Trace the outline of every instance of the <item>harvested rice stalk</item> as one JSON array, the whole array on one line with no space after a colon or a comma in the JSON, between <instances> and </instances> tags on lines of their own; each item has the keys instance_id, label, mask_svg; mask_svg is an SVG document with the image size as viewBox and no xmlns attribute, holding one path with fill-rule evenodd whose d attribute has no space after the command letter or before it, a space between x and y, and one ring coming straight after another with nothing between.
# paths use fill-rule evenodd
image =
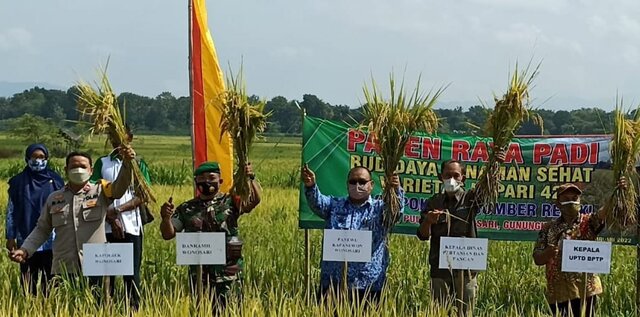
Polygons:
<instances>
[{"instance_id":1,"label":"harvested rice stalk","mask_svg":"<svg viewBox=\"0 0 640 317\"><path fill-rule=\"evenodd\" d=\"M383 98L381 92L372 78L371 89L365 85L363 89L366 103L363 107L364 121L363 125L368 131L375 143L377 153L381 158L386 179L392 178L403 155L405 147L411 135L418 131L433 133L437 131L438 119L433 109L437 99L446 87L441 88L433 92L425 94L420 91L420 78L415 89L409 96L405 90L403 81L398 90L392 74L390 80L390 99ZM398 220L401 203L395 191L386 181L383 190L383 199L385 203L385 212L383 216L383 223L386 229L391 229Z\"/></svg>"},{"instance_id":2,"label":"harvested rice stalk","mask_svg":"<svg viewBox=\"0 0 640 317\"><path fill-rule=\"evenodd\" d=\"M118 144L129 145L126 128L123 122L122 117L117 102L116 95L111 86L107 76L106 68L99 70L100 82L95 88L91 85L82 81L78 82L76 86L77 108L83 118L92 123L90 130L91 135L98 135L107 134L106 144ZM145 202L156 200L151 189L145 180L137 161L134 160L130 162L133 172L135 191Z\"/></svg>"},{"instance_id":3,"label":"harvested rice stalk","mask_svg":"<svg viewBox=\"0 0 640 317\"><path fill-rule=\"evenodd\" d=\"M640 118L636 109L633 119L627 119L622 109L622 102L617 104L614 114L614 131L610 147L610 153L614 178L617 180L624 176L628 180L626 189L615 188L611 196L605 204L604 211L606 214L606 223L608 228L614 231L621 231L637 224L636 215L636 203L638 199L635 182L633 180L637 179L638 175L635 170L635 165L640 153Z\"/></svg>"},{"instance_id":4,"label":"harvested rice stalk","mask_svg":"<svg viewBox=\"0 0 640 317\"><path fill-rule=\"evenodd\" d=\"M239 195L243 204L249 203L253 194L253 189L250 183L249 175L247 175L244 168L249 162L249 155L253 141L258 137L258 133L263 132L267 124L267 119L272 113L264 113L265 101L259 101L255 104L251 104L248 99L246 91L242 68L235 78L232 72L227 80L227 90L223 93L222 114L220 125L222 131L220 139L228 132L232 139L236 163L236 170L233 177L234 182L232 191L237 195Z\"/></svg>"},{"instance_id":5,"label":"harvested rice stalk","mask_svg":"<svg viewBox=\"0 0 640 317\"><path fill-rule=\"evenodd\" d=\"M542 119L540 116L531 114L529 106L529 90L533 81L539 70L540 63L530 72L530 65L520 72L516 63L516 68L509 82L509 86L506 92L501 99L494 97L495 102L495 106L486 123L485 130L486 137L493 137L493 146L490 151L489 160L486 167L482 171L476 186L476 205L491 213L494 209L498 199L498 187L500 183L499 176L499 163L496 156L500 151L505 151L508 147L512 139L521 126L524 121L531 119L540 126L542 126Z\"/></svg>"}]
</instances>

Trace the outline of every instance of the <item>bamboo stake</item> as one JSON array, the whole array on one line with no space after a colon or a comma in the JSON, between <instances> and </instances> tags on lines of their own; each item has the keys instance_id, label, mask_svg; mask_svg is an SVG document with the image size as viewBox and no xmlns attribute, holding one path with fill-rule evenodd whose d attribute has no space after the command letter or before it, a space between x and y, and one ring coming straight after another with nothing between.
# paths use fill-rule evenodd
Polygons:
<instances>
[{"instance_id":1,"label":"bamboo stake","mask_svg":"<svg viewBox=\"0 0 640 317\"><path fill-rule=\"evenodd\" d=\"M638 222L636 226L636 283L636 317L640 317L640 222ZM640 208L636 207L636 219L640 219Z\"/></svg>"},{"instance_id":2,"label":"bamboo stake","mask_svg":"<svg viewBox=\"0 0 640 317\"><path fill-rule=\"evenodd\" d=\"M196 286L197 290L197 297L200 303L201 300L202 302L203 296L203 268L202 264L198 264L197 268L196 269L197 282ZM197 233L201 233L200 229Z\"/></svg>"},{"instance_id":3,"label":"bamboo stake","mask_svg":"<svg viewBox=\"0 0 640 317\"><path fill-rule=\"evenodd\" d=\"M464 304L464 284L465 286L464 279L464 272L463 270L459 270L460 285L459 304L459 311L458 315L461 316L465 316L466 314L466 308Z\"/></svg>"},{"instance_id":4,"label":"bamboo stake","mask_svg":"<svg viewBox=\"0 0 640 317\"><path fill-rule=\"evenodd\" d=\"M105 298L105 302L106 306L109 306L111 302L110 290L111 286L111 280L110 276L107 276L103 277L103 289Z\"/></svg>"},{"instance_id":5,"label":"bamboo stake","mask_svg":"<svg viewBox=\"0 0 640 317\"><path fill-rule=\"evenodd\" d=\"M307 303L309 304L311 299L311 295L310 297L311 292L310 273L311 269L310 262L310 248L309 233L309 229L304 229L305 251L305 279L306 291Z\"/></svg>"},{"instance_id":6,"label":"bamboo stake","mask_svg":"<svg viewBox=\"0 0 640 317\"><path fill-rule=\"evenodd\" d=\"M587 273L583 273L583 295L581 299L581 317L585 317L586 315L587 292Z\"/></svg>"},{"instance_id":7,"label":"bamboo stake","mask_svg":"<svg viewBox=\"0 0 640 317\"><path fill-rule=\"evenodd\" d=\"M348 276L348 262L346 261L344 261L343 268L343 274L342 278L343 282L343 294L347 294L348 290L348 284L347 280Z\"/></svg>"}]
</instances>

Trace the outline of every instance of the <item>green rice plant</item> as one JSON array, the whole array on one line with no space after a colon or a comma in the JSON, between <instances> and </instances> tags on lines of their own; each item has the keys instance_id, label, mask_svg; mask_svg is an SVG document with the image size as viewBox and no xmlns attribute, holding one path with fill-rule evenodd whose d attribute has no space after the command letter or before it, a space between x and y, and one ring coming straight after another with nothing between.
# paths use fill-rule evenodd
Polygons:
<instances>
[{"instance_id":1,"label":"green rice plant","mask_svg":"<svg viewBox=\"0 0 640 317\"><path fill-rule=\"evenodd\" d=\"M188 168L185 164L177 165L178 164L169 165L159 165L154 164L149 166L149 172L151 180L154 184L165 185L185 185L189 184L192 180L192 173L189 166Z\"/></svg>"},{"instance_id":2,"label":"green rice plant","mask_svg":"<svg viewBox=\"0 0 640 317\"><path fill-rule=\"evenodd\" d=\"M77 104L77 108L84 118L88 120L92 123L90 130L91 134L96 134L98 135L107 134L107 144L129 145L128 135L117 101L116 95L112 88L106 73L106 68L99 70L100 82L96 88L85 82L80 81L76 86ZM155 197L151 189L147 184L138 164L134 159L130 162L133 172L133 179L136 189L136 193L145 201L155 201Z\"/></svg>"},{"instance_id":3,"label":"green rice plant","mask_svg":"<svg viewBox=\"0 0 640 317\"><path fill-rule=\"evenodd\" d=\"M220 139L230 136L232 140L237 169L234 173L233 180L233 187L232 191L239 196L244 203L248 203L252 195L253 188L250 184L250 180L245 171L245 166L250 163L249 156L252 144L258 136L258 133L263 132L267 125L267 119L271 113L264 113L265 101L260 101L255 104L250 104L246 91L246 87L243 76L243 71L241 66L239 73L235 76L231 71L227 81L227 88L223 95L222 101L221 122L220 120L221 132Z\"/></svg>"},{"instance_id":4,"label":"green rice plant","mask_svg":"<svg viewBox=\"0 0 640 317\"><path fill-rule=\"evenodd\" d=\"M9 179L14 176L21 172L26 168L26 163L23 161L17 160L11 159L13 160L5 160L5 164L0 164L0 179ZM57 173L63 177L65 176L64 166L64 162L60 163L55 160L48 160L48 168L52 170Z\"/></svg>"},{"instance_id":5,"label":"green rice plant","mask_svg":"<svg viewBox=\"0 0 640 317\"><path fill-rule=\"evenodd\" d=\"M612 162L613 175L616 180L624 177L629 180L626 189L616 187L604 207L607 227L611 230L619 232L636 225L637 221L636 216L637 203L638 195L636 187L636 181L638 177L635 167L640 155L640 111L636 110L632 119L627 119L623 109L622 100L617 104L614 113L614 128L613 135L610 147L610 155Z\"/></svg>"},{"instance_id":6,"label":"green rice plant","mask_svg":"<svg viewBox=\"0 0 640 317\"><path fill-rule=\"evenodd\" d=\"M438 98L444 91L444 87L426 94L421 91L419 78L413 92L409 94L405 89L403 80L398 90L392 73L389 80L390 94L389 98L385 98L373 79L370 88L365 85L363 89L366 103L363 107L364 120L363 125L375 141L377 154L381 157L384 168L384 173L387 180L392 178L403 155L409 138L416 132L420 131L430 133L437 131L438 119L433 109ZM385 212L383 216L383 222L385 227L390 230L398 220L401 204L394 188L385 182L382 196L385 203Z\"/></svg>"},{"instance_id":7,"label":"green rice plant","mask_svg":"<svg viewBox=\"0 0 640 317\"><path fill-rule=\"evenodd\" d=\"M239 225L245 261L242 299L232 298L229 309L220 312L219 316L246 316L250 317L273 316L318 316L322 317L345 316L455 316L455 307L439 307L431 297L428 257L429 243L418 241L414 236L389 235L390 263L381 305L369 307L339 299L330 305L320 305L316 299L322 255L322 230L309 230L310 282L308 288L305 279L305 231L298 229L298 186L265 185L260 205L253 211L240 217ZM165 241L160 237L159 224L155 222L145 226L141 276L142 282L142 304L139 311L133 313L126 304L122 280L116 278L116 293L110 302L99 301L86 284L64 282L47 297L25 295L20 284L18 264L11 262L4 252L0 257L0 316L97 316L101 317L158 316L212 316L211 302L207 296L199 300L189 291L187 267L176 265L175 241ZM490 241L487 270L478 275L477 302L473 316L501 317L520 316L534 317L551 316L544 295L546 281L544 267L535 266L532 259L533 242ZM598 297L597 316L626 317L635 315L635 246L613 246L611 274L600 275L605 292ZM191 152L183 149L180 145L189 144L189 139L182 137L142 137L137 142L137 151L150 161L150 171L157 166L178 168L183 160L190 160ZM285 175L294 167L299 170L301 147L283 144L274 148L273 144L255 144L253 158L258 162L265 158L263 163L255 166L257 176L265 181L276 175ZM154 182L153 189L160 201L167 199L175 189L173 201L177 204L193 197L193 186L158 185ZM5 224L7 196L6 178L0 181L0 223ZM14 162L22 162L20 157L0 160L0 168ZM93 139L88 145L88 149L101 149L102 142ZM0 225L0 238L5 236L5 225ZM65 165L61 159L56 158L56 164Z\"/></svg>"},{"instance_id":8,"label":"green rice plant","mask_svg":"<svg viewBox=\"0 0 640 317\"><path fill-rule=\"evenodd\" d=\"M515 69L510 79L506 93L500 98L494 95L495 107L489 116L484 129L486 136L492 138L493 144L490 150L487 168L483 169L476 186L476 204L492 213L498 200L500 179L499 174L500 167L496 155L501 151L506 151L516 133L520 128L524 121L531 119L542 128L542 119L539 115L530 113L530 96L529 92L533 82L539 71L540 63L533 70L530 63L524 70L519 70L517 63Z\"/></svg>"}]
</instances>

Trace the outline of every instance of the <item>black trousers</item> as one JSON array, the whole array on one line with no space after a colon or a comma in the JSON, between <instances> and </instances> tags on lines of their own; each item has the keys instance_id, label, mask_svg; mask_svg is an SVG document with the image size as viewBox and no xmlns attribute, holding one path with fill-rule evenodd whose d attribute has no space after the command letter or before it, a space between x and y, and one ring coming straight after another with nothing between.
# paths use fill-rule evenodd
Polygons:
<instances>
[{"instance_id":1,"label":"black trousers","mask_svg":"<svg viewBox=\"0 0 640 317\"><path fill-rule=\"evenodd\" d=\"M41 291L46 296L47 292L47 288L52 277L51 273L52 259L52 250L37 251L24 263L20 264L21 278L22 286L27 289L31 294L36 295L38 291L38 282L41 282Z\"/></svg>"},{"instance_id":2,"label":"black trousers","mask_svg":"<svg viewBox=\"0 0 640 317\"><path fill-rule=\"evenodd\" d=\"M130 276L123 276L125 286L125 290L131 306L136 309L139 308L140 300L140 289L141 285L140 280L141 280L140 273L143 242L143 235L141 231L139 236L131 235L133 234L125 233L124 239L117 239L111 233L107 233L107 241L111 243L133 243L133 255L134 275ZM111 276L109 286L110 287L109 291L113 299L114 295L115 276Z\"/></svg>"},{"instance_id":3,"label":"black trousers","mask_svg":"<svg viewBox=\"0 0 640 317\"><path fill-rule=\"evenodd\" d=\"M554 304L550 304L551 311L553 316L562 317L566 317L573 316L577 317L581 316L582 303L582 299L579 298L568 301ZM586 304L585 317L591 317L595 316L596 296L591 296L586 298Z\"/></svg>"}]
</instances>

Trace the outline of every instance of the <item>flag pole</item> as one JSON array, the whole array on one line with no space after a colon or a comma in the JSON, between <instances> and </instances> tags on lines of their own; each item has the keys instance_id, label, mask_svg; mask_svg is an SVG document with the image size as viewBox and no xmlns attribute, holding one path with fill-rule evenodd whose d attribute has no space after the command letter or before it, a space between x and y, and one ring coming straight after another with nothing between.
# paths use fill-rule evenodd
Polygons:
<instances>
[{"instance_id":1,"label":"flag pole","mask_svg":"<svg viewBox=\"0 0 640 317\"><path fill-rule=\"evenodd\" d=\"M195 168L195 142L194 138L195 132L195 122L193 90L193 72L192 53L193 41L192 37L193 19L192 12L193 14L193 0L187 0L188 4L188 59L189 81L189 94L190 98L191 108L190 115L191 113L191 134L192 156L192 169Z\"/></svg>"},{"instance_id":2,"label":"flag pole","mask_svg":"<svg viewBox=\"0 0 640 317\"><path fill-rule=\"evenodd\" d=\"M193 94L193 68L192 53L193 41L192 37L193 21L193 0L188 0L188 46L189 82L189 92L191 103L191 133L192 155L192 168L195 168L196 157L195 156L195 142L194 138L195 130L194 132L195 126L194 101ZM203 292L203 268L201 264L199 264L196 269L196 290L198 299L201 299ZM194 186L194 195L197 193Z\"/></svg>"}]
</instances>

